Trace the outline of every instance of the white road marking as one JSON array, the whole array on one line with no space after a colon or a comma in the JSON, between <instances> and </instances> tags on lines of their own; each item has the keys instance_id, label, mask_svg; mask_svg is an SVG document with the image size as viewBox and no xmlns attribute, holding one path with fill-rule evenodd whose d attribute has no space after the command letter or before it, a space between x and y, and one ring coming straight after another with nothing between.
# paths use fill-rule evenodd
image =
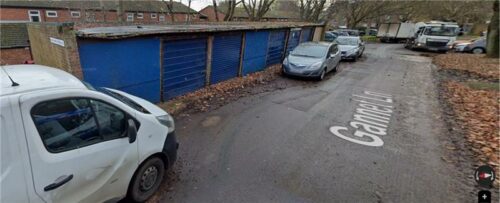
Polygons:
<instances>
[{"instance_id":1,"label":"white road marking","mask_svg":"<svg viewBox=\"0 0 500 203\"><path fill-rule=\"evenodd\" d=\"M349 126L353 128L354 132L351 137L341 133L341 131L348 131L349 127L340 126L333 126L329 129L331 133L341 138L351 142L367 146L379 147L383 146L384 142L379 136L387 135L387 129L393 110L393 106L376 103L374 101L392 104L393 100L391 95L387 94L370 91L364 91L362 95L353 94L353 97L363 98L367 100L362 100L352 99L360 103L358 105L353 116L353 121L349 122Z\"/></svg>"}]
</instances>

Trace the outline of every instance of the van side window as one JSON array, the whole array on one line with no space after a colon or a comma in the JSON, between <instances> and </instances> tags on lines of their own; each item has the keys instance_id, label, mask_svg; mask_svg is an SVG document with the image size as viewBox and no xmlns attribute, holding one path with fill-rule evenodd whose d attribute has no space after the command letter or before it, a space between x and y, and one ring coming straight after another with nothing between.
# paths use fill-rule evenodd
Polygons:
<instances>
[{"instance_id":1,"label":"van side window","mask_svg":"<svg viewBox=\"0 0 500 203\"><path fill-rule=\"evenodd\" d=\"M89 100L85 99L61 99L59 100L53 100L40 103L33 107L31 111L34 122L44 144L49 152L53 152L53 153L65 151L96 143L102 141L94 114L90 105Z\"/></svg>"},{"instance_id":2,"label":"van side window","mask_svg":"<svg viewBox=\"0 0 500 203\"><path fill-rule=\"evenodd\" d=\"M124 137L127 129L127 121L126 114L122 111L110 105L100 101L95 100L91 100L91 104L95 112L100 129L100 132L104 139L105 140L115 139L117 138Z\"/></svg>"}]
</instances>

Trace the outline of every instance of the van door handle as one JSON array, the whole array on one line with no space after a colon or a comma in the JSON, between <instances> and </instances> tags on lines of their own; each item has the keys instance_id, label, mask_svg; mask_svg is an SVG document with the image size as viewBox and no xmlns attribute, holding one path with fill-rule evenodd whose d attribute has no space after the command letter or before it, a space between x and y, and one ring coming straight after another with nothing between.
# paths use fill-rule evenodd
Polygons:
<instances>
[{"instance_id":1,"label":"van door handle","mask_svg":"<svg viewBox=\"0 0 500 203\"><path fill-rule=\"evenodd\" d=\"M44 188L44 191L49 191L57 188L63 185L73 179L73 174L70 175L65 175L58 178L57 178L55 182L48 185Z\"/></svg>"}]
</instances>

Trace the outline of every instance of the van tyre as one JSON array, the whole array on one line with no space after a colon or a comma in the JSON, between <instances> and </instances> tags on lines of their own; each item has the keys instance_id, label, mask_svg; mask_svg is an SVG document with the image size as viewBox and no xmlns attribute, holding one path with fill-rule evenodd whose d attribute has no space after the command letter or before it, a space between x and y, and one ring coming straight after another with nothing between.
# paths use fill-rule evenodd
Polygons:
<instances>
[{"instance_id":1,"label":"van tyre","mask_svg":"<svg viewBox=\"0 0 500 203\"><path fill-rule=\"evenodd\" d=\"M157 157L152 157L144 162L139 169L135 173L128 191L129 199L135 202L143 202L147 200L156 192L160 185L163 179L165 172L165 163L161 158Z\"/></svg>"}]
</instances>

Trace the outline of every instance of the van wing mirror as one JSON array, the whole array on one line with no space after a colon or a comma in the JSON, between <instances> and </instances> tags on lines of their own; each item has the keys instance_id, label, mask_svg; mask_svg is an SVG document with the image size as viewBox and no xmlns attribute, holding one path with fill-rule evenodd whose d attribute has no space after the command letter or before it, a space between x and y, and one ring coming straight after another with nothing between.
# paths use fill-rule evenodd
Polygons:
<instances>
[{"instance_id":1,"label":"van wing mirror","mask_svg":"<svg viewBox=\"0 0 500 203\"><path fill-rule=\"evenodd\" d=\"M129 143L131 143L135 142L137 135L137 128L135 123L133 119L128 119L128 125L127 134L129 139Z\"/></svg>"}]
</instances>

